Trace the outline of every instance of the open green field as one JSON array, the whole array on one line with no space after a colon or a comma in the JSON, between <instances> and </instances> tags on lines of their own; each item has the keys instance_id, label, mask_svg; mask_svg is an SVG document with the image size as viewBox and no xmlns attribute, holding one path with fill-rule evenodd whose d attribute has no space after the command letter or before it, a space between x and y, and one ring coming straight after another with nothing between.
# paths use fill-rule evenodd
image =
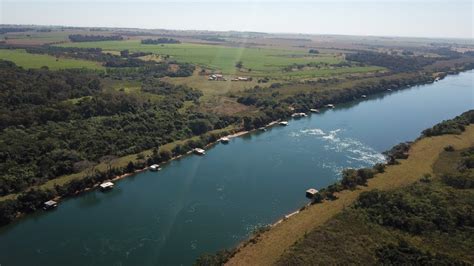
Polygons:
<instances>
[{"instance_id":1,"label":"open green field","mask_svg":"<svg viewBox=\"0 0 474 266\"><path fill-rule=\"evenodd\" d=\"M43 66L47 66L50 70L55 70L73 68L84 68L96 70L101 70L105 68L99 64L100 63L85 60L64 58L57 58L52 56L40 54L31 54L22 49L0 49L0 59L11 61L20 66L24 68L40 68Z\"/></svg>"},{"instance_id":2,"label":"open green field","mask_svg":"<svg viewBox=\"0 0 474 266\"><path fill-rule=\"evenodd\" d=\"M188 62L207 67L219 70L226 74L233 74L237 72L235 65L238 61L242 61L244 69L251 69L250 74L256 75L280 72L283 67L293 64L320 63L335 64L343 61L343 57L336 54L329 54L311 55L305 51L297 50L289 50L262 48L229 47L225 46L186 43L178 44L149 45L141 44L139 40L128 40L126 41L110 41L94 42L72 43L59 44L59 46L68 47L93 48L99 48L106 50L118 51L127 49L132 52L150 52L161 55L168 55L180 62Z\"/></svg>"}]
</instances>

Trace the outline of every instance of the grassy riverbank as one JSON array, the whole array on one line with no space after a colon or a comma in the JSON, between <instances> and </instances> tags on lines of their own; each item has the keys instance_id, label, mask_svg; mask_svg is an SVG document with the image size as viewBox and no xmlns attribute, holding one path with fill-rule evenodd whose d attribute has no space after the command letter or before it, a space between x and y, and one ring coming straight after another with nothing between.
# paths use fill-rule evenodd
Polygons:
<instances>
[{"instance_id":1,"label":"grassy riverbank","mask_svg":"<svg viewBox=\"0 0 474 266\"><path fill-rule=\"evenodd\" d=\"M237 252L226 264L231 265L268 265L275 264L279 259L286 252L298 241L303 239L307 234L320 227L342 212L356 201L361 193L376 189L383 191L388 191L408 186L419 180L422 176L427 174L434 175L433 166L446 146L451 145L457 150L465 149L474 145L474 125L469 125L461 135L446 135L422 138L413 144L410 150L408 159L400 160L400 164L387 167L384 173L378 174L373 178L369 180L367 186L361 186L354 190L347 190L337 193L338 200L328 201L321 204L312 205L303 211L285 220L266 232L260 235L257 240L238 247Z\"/></svg>"}]
</instances>

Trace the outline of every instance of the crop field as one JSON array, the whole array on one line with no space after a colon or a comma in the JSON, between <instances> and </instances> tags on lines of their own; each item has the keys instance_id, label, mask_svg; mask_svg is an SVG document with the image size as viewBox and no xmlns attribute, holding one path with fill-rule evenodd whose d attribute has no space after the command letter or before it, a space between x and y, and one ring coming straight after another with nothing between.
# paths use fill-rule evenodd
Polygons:
<instances>
[{"instance_id":1,"label":"crop field","mask_svg":"<svg viewBox=\"0 0 474 266\"><path fill-rule=\"evenodd\" d=\"M343 57L337 54L325 54L313 55L301 50L291 50L260 48L231 47L215 45L195 44L188 43L176 44L150 45L142 44L137 40L129 40L125 41L113 41L70 43L60 44L60 46L67 47L94 48L101 48L104 50L118 51L127 49L132 52L150 52L161 55L168 55L180 62L188 62L214 69L219 70L226 74L235 74L238 70L234 65L240 60L243 65L243 69L251 69L249 75L261 75L273 73L280 73L283 67L294 64L319 63L336 64L343 61Z\"/></svg>"},{"instance_id":2,"label":"crop field","mask_svg":"<svg viewBox=\"0 0 474 266\"><path fill-rule=\"evenodd\" d=\"M9 33L0 35L0 40L5 40L7 44L14 45L39 45L51 43L65 42L69 40L68 35L75 32L60 31L42 32L29 31L27 32Z\"/></svg>"},{"instance_id":3,"label":"crop field","mask_svg":"<svg viewBox=\"0 0 474 266\"><path fill-rule=\"evenodd\" d=\"M0 49L0 59L11 61L20 66L24 68L40 68L43 66L47 66L50 70L55 70L73 68L84 68L98 70L105 69L99 63L85 60L64 58L57 58L53 56L46 55L40 54L31 54L22 49Z\"/></svg>"}]
</instances>

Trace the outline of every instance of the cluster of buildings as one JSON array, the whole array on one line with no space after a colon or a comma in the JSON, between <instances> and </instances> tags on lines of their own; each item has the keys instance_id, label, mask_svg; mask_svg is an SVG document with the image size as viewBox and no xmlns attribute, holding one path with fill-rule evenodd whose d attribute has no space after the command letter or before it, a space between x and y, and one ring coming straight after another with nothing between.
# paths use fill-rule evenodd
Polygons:
<instances>
[{"instance_id":1,"label":"cluster of buildings","mask_svg":"<svg viewBox=\"0 0 474 266\"><path fill-rule=\"evenodd\" d=\"M208 80L211 81L226 81L227 79L221 74L212 74L208 76ZM230 80L232 81L250 81L253 79L249 77L242 77L238 76L240 77L236 77L232 79Z\"/></svg>"}]
</instances>

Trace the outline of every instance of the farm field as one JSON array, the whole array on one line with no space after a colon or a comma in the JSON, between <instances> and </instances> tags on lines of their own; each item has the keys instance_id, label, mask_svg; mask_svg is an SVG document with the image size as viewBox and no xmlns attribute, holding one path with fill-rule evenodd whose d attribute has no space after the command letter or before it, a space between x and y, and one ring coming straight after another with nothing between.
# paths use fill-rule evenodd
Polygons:
<instances>
[{"instance_id":1,"label":"farm field","mask_svg":"<svg viewBox=\"0 0 474 266\"><path fill-rule=\"evenodd\" d=\"M327 54L311 55L305 51L297 50L289 50L262 48L229 47L225 46L184 43L180 44L146 45L137 40L129 40L125 41L110 41L94 42L72 43L61 44L58 46L67 47L92 48L100 48L104 50L118 51L127 49L132 52L150 52L162 55L168 55L180 62L187 62L192 63L221 71L225 74L235 74L237 71L235 64L240 60L243 64L243 70L252 69L246 74L256 76L261 75L276 74L280 74L283 67L294 64L320 63L335 64L343 62L343 56L336 54Z\"/></svg>"},{"instance_id":2,"label":"farm field","mask_svg":"<svg viewBox=\"0 0 474 266\"><path fill-rule=\"evenodd\" d=\"M0 49L0 59L11 61L18 65L24 68L40 68L43 66L47 66L50 70L54 70L74 68L85 68L89 69L98 70L105 69L99 63L85 60L64 58L57 58L52 56L40 54L31 54L22 49Z\"/></svg>"}]
</instances>

